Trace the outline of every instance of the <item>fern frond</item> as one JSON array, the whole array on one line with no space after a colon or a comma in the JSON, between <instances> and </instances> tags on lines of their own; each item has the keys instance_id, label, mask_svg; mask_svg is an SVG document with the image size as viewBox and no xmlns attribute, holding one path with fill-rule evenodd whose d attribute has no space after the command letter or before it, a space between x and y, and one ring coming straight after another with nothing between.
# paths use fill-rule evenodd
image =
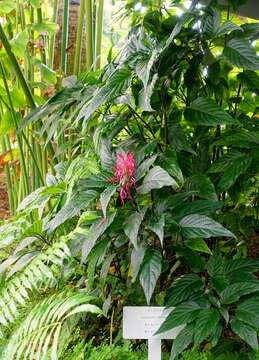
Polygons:
<instances>
[{"instance_id":1,"label":"fern frond","mask_svg":"<svg viewBox=\"0 0 259 360\"><path fill-rule=\"evenodd\" d=\"M4 351L4 357L1 359L16 360L22 359L27 360L37 359L35 360L46 360L48 359L57 360L59 351L59 339L66 324L74 317L80 318L85 313L102 314L102 311L96 306L88 303L94 299L94 297L81 293L73 294L67 294L65 291L58 294L52 294L36 305L30 312L10 339Z\"/></svg>"},{"instance_id":2,"label":"fern frond","mask_svg":"<svg viewBox=\"0 0 259 360\"><path fill-rule=\"evenodd\" d=\"M9 323L14 323L19 316L19 308L25 306L27 301L31 297L31 293L36 291L37 292L44 287L48 287L51 283L56 284L56 278L59 273L65 259L70 257L70 252L67 246L64 242L54 243L54 245L33 259L21 272L16 274L7 281L0 294L0 323L3 327L7 327Z\"/></svg>"}]
</instances>

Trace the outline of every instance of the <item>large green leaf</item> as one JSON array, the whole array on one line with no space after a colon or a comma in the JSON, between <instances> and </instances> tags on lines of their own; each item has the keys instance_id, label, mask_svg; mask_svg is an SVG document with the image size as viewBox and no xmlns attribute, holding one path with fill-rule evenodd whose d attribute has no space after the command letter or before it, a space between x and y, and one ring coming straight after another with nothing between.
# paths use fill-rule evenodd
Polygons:
<instances>
[{"instance_id":1,"label":"large green leaf","mask_svg":"<svg viewBox=\"0 0 259 360\"><path fill-rule=\"evenodd\" d=\"M224 172L219 181L218 186L218 191L223 191L229 189L235 182L240 175L246 172L251 163L252 159L251 155L246 153L242 153L236 150L233 150L223 156L216 162L212 165L209 171L212 172Z\"/></svg>"},{"instance_id":2,"label":"large green leaf","mask_svg":"<svg viewBox=\"0 0 259 360\"><path fill-rule=\"evenodd\" d=\"M159 220L155 221L152 219L148 222L147 226L158 236L162 247L163 247L164 231L165 222L165 218L164 215L162 215Z\"/></svg>"},{"instance_id":3,"label":"large green leaf","mask_svg":"<svg viewBox=\"0 0 259 360\"><path fill-rule=\"evenodd\" d=\"M220 26L216 29L215 36L222 36L226 34L231 33L233 31L238 31L243 32L243 29L237 25L233 23L230 21L226 21Z\"/></svg>"},{"instance_id":4,"label":"large green leaf","mask_svg":"<svg viewBox=\"0 0 259 360\"><path fill-rule=\"evenodd\" d=\"M85 104L82 108L77 118L79 120L84 117L86 121L99 107L100 107L110 101L121 95L126 91L129 86L130 81L131 77L131 71L123 69L115 71L110 77L108 81L105 85L100 88L98 88L94 94L92 99Z\"/></svg>"},{"instance_id":5,"label":"large green leaf","mask_svg":"<svg viewBox=\"0 0 259 360\"><path fill-rule=\"evenodd\" d=\"M138 247L138 243L137 238L138 240L138 234L140 226L144 218L147 209L146 207L141 210L142 211L137 212L137 211L132 214L128 217L126 219L124 225L124 231L136 249Z\"/></svg>"},{"instance_id":6,"label":"large green leaf","mask_svg":"<svg viewBox=\"0 0 259 360\"><path fill-rule=\"evenodd\" d=\"M100 200L104 216L105 218L106 216L107 207L111 198L114 194L116 190L116 186L112 185L108 187L101 193Z\"/></svg>"},{"instance_id":7,"label":"large green leaf","mask_svg":"<svg viewBox=\"0 0 259 360\"><path fill-rule=\"evenodd\" d=\"M194 274L186 274L177 279L176 280L168 290L167 293L166 304L169 306L174 306L181 302L185 301L187 299L194 293L201 290L203 287L203 283L201 279L198 275Z\"/></svg>"},{"instance_id":8,"label":"large green leaf","mask_svg":"<svg viewBox=\"0 0 259 360\"><path fill-rule=\"evenodd\" d=\"M174 309L171 312L161 326L157 332L158 335L158 333L162 333L176 327L181 325L190 323L198 317L200 312L202 309L198 304L192 301L188 301L179 305Z\"/></svg>"},{"instance_id":9,"label":"large green leaf","mask_svg":"<svg viewBox=\"0 0 259 360\"><path fill-rule=\"evenodd\" d=\"M66 220L70 219L79 214L79 212L83 209L88 206L89 203L97 197L98 193L92 190L90 190L83 193L81 193L71 199L55 216L47 225L47 229L49 233L52 233L59 225L63 224Z\"/></svg>"},{"instance_id":10,"label":"large green leaf","mask_svg":"<svg viewBox=\"0 0 259 360\"><path fill-rule=\"evenodd\" d=\"M256 280L252 281L246 282L237 282L233 284L232 284L222 291L220 295L223 303L228 304L238 301L240 297L249 294L259 291L259 282Z\"/></svg>"},{"instance_id":11,"label":"large green leaf","mask_svg":"<svg viewBox=\"0 0 259 360\"><path fill-rule=\"evenodd\" d=\"M116 211L114 213L101 220L99 220L92 224L87 235L83 237L82 251L82 255L81 262L84 263L90 252L98 239L109 227L113 222L116 215Z\"/></svg>"},{"instance_id":12,"label":"large green leaf","mask_svg":"<svg viewBox=\"0 0 259 360\"><path fill-rule=\"evenodd\" d=\"M231 232L223 227L222 225L206 216L202 215L195 214L193 215L189 215L183 218L179 223L182 229L183 235L189 238L195 238L204 237L206 238L222 236L225 237L231 237L235 238L235 235Z\"/></svg>"},{"instance_id":13,"label":"large green leaf","mask_svg":"<svg viewBox=\"0 0 259 360\"><path fill-rule=\"evenodd\" d=\"M255 71L247 70L237 75L238 80L240 80L244 86L245 85L249 90L254 91L258 91L259 87L259 76Z\"/></svg>"},{"instance_id":14,"label":"large green leaf","mask_svg":"<svg viewBox=\"0 0 259 360\"><path fill-rule=\"evenodd\" d=\"M146 299L148 304L150 304L150 300L154 291L156 284L157 281L161 273L162 265L162 257L159 251L155 250L148 250L145 255L143 262L143 263L140 274L140 282L144 291Z\"/></svg>"},{"instance_id":15,"label":"large green leaf","mask_svg":"<svg viewBox=\"0 0 259 360\"><path fill-rule=\"evenodd\" d=\"M177 160L177 154L175 151L171 150L166 150L163 154L159 155L157 162L158 166L159 165L165 170L174 178L176 178L179 183L183 183L183 175Z\"/></svg>"},{"instance_id":16,"label":"large green leaf","mask_svg":"<svg viewBox=\"0 0 259 360\"><path fill-rule=\"evenodd\" d=\"M195 324L194 335L194 345L198 345L209 336L216 327L219 321L220 317L220 316L217 310L213 309L205 309L200 312Z\"/></svg>"},{"instance_id":17,"label":"large green leaf","mask_svg":"<svg viewBox=\"0 0 259 360\"><path fill-rule=\"evenodd\" d=\"M237 319L234 319L231 323L231 327L234 332L235 333L248 344L255 350L257 351L258 349L258 341L257 334L256 330L252 327Z\"/></svg>"},{"instance_id":18,"label":"large green leaf","mask_svg":"<svg viewBox=\"0 0 259 360\"><path fill-rule=\"evenodd\" d=\"M145 174L152 164L153 164L157 157L157 155L155 155L142 162L137 168L135 175L136 180L140 180Z\"/></svg>"},{"instance_id":19,"label":"large green leaf","mask_svg":"<svg viewBox=\"0 0 259 360\"><path fill-rule=\"evenodd\" d=\"M223 207L224 203L219 201L203 200L196 200L198 201L189 202L175 208L173 214L176 221L184 217L185 216L193 214L208 215Z\"/></svg>"},{"instance_id":20,"label":"large green leaf","mask_svg":"<svg viewBox=\"0 0 259 360\"><path fill-rule=\"evenodd\" d=\"M19 57L24 57L25 49L26 51L27 44L29 40L29 36L27 30L23 30L25 31L18 32L18 33L11 41L11 45L13 53Z\"/></svg>"},{"instance_id":21,"label":"large green leaf","mask_svg":"<svg viewBox=\"0 0 259 360\"><path fill-rule=\"evenodd\" d=\"M254 48L246 41L241 39L230 39L232 40L228 41L224 49L223 53L223 57L227 60L232 64L238 67L243 68L246 70L259 70L259 58L256 54L256 52Z\"/></svg>"},{"instance_id":22,"label":"large green leaf","mask_svg":"<svg viewBox=\"0 0 259 360\"><path fill-rule=\"evenodd\" d=\"M140 268L144 258L145 253L145 249L144 247L140 245L137 249L135 248L132 249L131 258L131 265L130 272L131 270L132 281L135 281L139 273Z\"/></svg>"},{"instance_id":23,"label":"large green leaf","mask_svg":"<svg viewBox=\"0 0 259 360\"><path fill-rule=\"evenodd\" d=\"M236 316L239 320L249 324L259 331L259 305L258 307L259 301L259 296L255 296L241 303L237 308L235 314Z\"/></svg>"},{"instance_id":24,"label":"large green leaf","mask_svg":"<svg viewBox=\"0 0 259 360\"><path fill-rule=\"evenodd\" d=\"M155 167L151 169L145 177L141 186L137 188L137 192L142 193L140 194L145 194L149 192L153 189L157 189L161 188L165 186L177 185L174 179L164 170L159 166L155 166Z\"/></svg>"},{"instance_id":25,"label":"large green leaf","mask_svg":"<svg viewBox=\"0 0 259 360\"><path fill-rule=\"evenodd\" d=\"M138 103L139 101L139 108L144 111L151 112L155 110L151 107L151 97L153 93L153 90L158 79L158 74L154 74L154 75L151 82L147 86L147 87L142 89L139 94Z\"/></svg>"},{"instance_id":26,"label":"large green leaf","mask_svg":"<svg viewBox=\"0 0 259 360\"><path fill-rule=\"evenodd\" d=\"M232 259L225 262L222 269L225 274L228 275L229 275L234 272L240 272L238 273L245 272L254 272L259 271L259 259Z\"/></svg>"},{"instance_id":27,"label":"large green leaf","mask_svg":"<svg viewBox=\"0 0 259 360\"><path fill-rule=\"evenodd\" d=\"M230 132L232 133L228 133L224 136L223 134L219 140L215 141L215 144L232 146L238 148L245 148L249 149L252 148L259 147L259 133L257 132L241 132L233 133L233 131ZM241 156L242 153L236 153L236 157ZM259 89L259 85L258 83L258 87ZM231 154L232 152L228 153Z\"/></svg>"},{"instance_id":28,"label":"large green leaf","mask_svg":"<svg viewBox=\"0 0 259 360\"><path fill-rule=\"evenodd\" d=\"M178 355L184 351L182 350L185 350L193 340L194 328L194 324L192 323L188 325L183 329L182 329L174 341L172 347L170 360L174 360L176 357Z\"/></svg>"},{"instance_id":29,"label":"large green leaf","mask_svg":"<svg viewBox=\"0 0 259 360\"><path fill-rule=\"evenodd\" d=\"M194 126L198 125L209 126L214 126L222 124L230 124L237 125L240 123L235 119L233 118L224 110L211 99L203 97L194 100L190 106L186 108L185 112L184 112L186 120Z\"/></svg>"},{"instance_id":30,"label":"large green leaf","mask_svg":"<svg viewBox=\"0 0 259 360\"><path fill-rule=\"evenodd\" d=\"M185 183L185 186L188 191L192 191L196 193L199 196L203 198L216 201L218 198L215 189L214 185L211 181L209 177L204 174L200 173L198 173L188 178Z\"/></svg>"}]
</instances>

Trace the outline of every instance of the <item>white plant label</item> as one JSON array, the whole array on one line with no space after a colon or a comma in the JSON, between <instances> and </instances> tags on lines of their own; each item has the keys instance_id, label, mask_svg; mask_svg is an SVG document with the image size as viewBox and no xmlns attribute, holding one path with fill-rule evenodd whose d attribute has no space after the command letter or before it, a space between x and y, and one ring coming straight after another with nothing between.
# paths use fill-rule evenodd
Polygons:
<instances>
[{"instance_id":1,"label":"white plant label","mask_svg":"<svg viewBox=\"0 0 259 360\"><path fill-rule=\"evenodd\" d=\"M177 327L170 330L161 334L155 335L156 332L162 324L173 308L166 309L165 307L153 307L149 306L145 307L139 306L123 307L123 339L144 339L148 340L148 360L161 360L161 339L175 339L178 334L183 328L184 326Z\"/></svg>"}]
</instances>

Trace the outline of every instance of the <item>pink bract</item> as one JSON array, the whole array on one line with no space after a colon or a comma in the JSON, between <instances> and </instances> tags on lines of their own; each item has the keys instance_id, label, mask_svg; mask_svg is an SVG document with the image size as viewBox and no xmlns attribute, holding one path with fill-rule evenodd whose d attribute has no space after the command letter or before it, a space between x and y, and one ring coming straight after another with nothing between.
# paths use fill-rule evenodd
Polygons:
<instances>
[{"instance_id":1,"label":"pink bract","mask_svg":"<svg viewBox=\"0 0 259 360\"><path fill-rule=\"evenodd\" d=\"M131 191L131 187L132 187L136 185L136 180L134 176L136 170L134 158L134 153L130 153L125 155L125 157L121 154L117 153L117 158L115 170L114 175L115 177L108 180L110 182L117 182L121 185L120 192L120 198L123 205L126 199L132 199Z\"/></svg>"}]
</instances>

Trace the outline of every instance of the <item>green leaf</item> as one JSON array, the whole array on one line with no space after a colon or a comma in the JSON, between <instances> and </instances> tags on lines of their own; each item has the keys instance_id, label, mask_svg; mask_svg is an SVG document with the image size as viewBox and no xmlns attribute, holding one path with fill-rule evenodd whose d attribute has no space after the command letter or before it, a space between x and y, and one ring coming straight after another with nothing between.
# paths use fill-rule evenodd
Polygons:
<instances>
[{"instance_id":1,"label":"green leaf","mask_svg":"<svg viewBox=\"0 0 259 360\"><path fill-rule=\"evenodd\" d=\"M238 67L243 68L246 70L259 70L259 59L254 48L246 41L241 39L231 39L226 45L223 52L223 57L232 64Z\"/></svg>"},{"instance_id":2,"label":"green leaf","mask_svg":"<svg viewBox=\"0 0 259 360\"><path fill-rule=\"evenodd\" d=\"M203 21L203 25L202 29L204 34L210 38L211 37L215 34L220 25L220 14L219 10L213 7L208 7L206 10L206 16L202 17Z\"/></svg>"},{"instance_id":3,"label":"green leaf","mask_svg":"<svg viewBox=\"0 0 259 360\"><path fill-rule=\"evenodd\" d=\"M107 247L110 241L111 241L110 238L106 238L102 240L97 244L94 247L91 251L90 256L89 254L89 259L87 271L87 279L89 288L91 288L93 285L95 271L99 258L105 254Z\"/></svg>"},{"instance_id":4,"label":"green leaf","mask_svg":"<svg viewBox=\"0 0 259 360\"><path fill-rule=\"evenodd\" d=\"M257 351L258 349L258 340L256 330L252 327L248 325L237 319L234 319L231 323L231 327L234 332L235 333L248 344L255 350Z\"/></svg>"},{"instance_id":5,"label":"green leaf","mask_svg":"<svg viewBox=\"0 0 259 360\"><path fill-rule=\"evenodd\" d=\"M219 321L220 317L218 311L214 309L203 309L205 310L201 310L195 324L194 335L194 345L196 346L198 345L210 335L217 325Z\"/></svg>"},{"instance_id":6,"label":"green leaf","mask_svg":"<svg viewBox=\"0 0 259 360\"><path fill-rule=\"evenodd\" d=\"M100 107L110 101L121 95L126 91L129 86L131 77L131 71L123 69L115 71L110 77L108 81L105 85L100 88L98 88L94 94L92 99L85 104L82 108L76 120L79 120L84 117L87 121L91 115Z\"/></svg>"},{"instance_id":7,"label":"green leaf","mask_svg":"<svg viewBox=\"0 0 259 360\"><path fill-rule=\"evenodd\" d=\"M181 354L190 344L193 340L194 328L194 324L192 323L188 325L183 329L182 329L173 342L173 346L172 347L170 360L174 360L175 359L177 355Z\"/></svg>"},{"instance_id":8,"label":"green leaf","mask_svg":"<svg viewBox=\"0 0 259 360\"><path fill-rule=\"evenodd\" d=\"M39 24L34 23L26 25L27 28L33 31L44 32L48 32L50 34L55 34L58 30L59 29L59 25L55 23L45 23Z\"/></svg>"},{"instance_id":9,"label":"green leaf","mask_svg":"<svg viewBox=\"0 0 259 360\"><path fill-rule=\"evenodd\" d=\"M135 212L128 217L127 217L125 222L124 225L124 231L136 249L137 249L138 245L138 241L137 241L139 229L142 222L144 218L147 208L145 207L139 212Z\"/></svg>"},{"instance_id":10,"label":"green leaf","mask_svg":"<svg viewBox=\"0 0 259 360\"><path fill-rule=\"evenodd\" d=\"M162 257L159 251L155 250L148 250L145 255L143 262L143 263L140 274L140 282L145 294L145 295L148 305L150 304L150 300L154 291L156 284L157 281L161 273L162 265Z\"/></svg>"},{"instance_id":11,"label":"green leaf","mask_svg":"<svg viewBox=\"0 0 259 360\"><path fill-rule=\"evenodd\" d=\"M157 163L159 165L165 170L174 178L175 178L181 183L183 183L183 175L178 163L177 156L176 152L172 150L166 150L163 154L159 155Z\"/></svg>"},{"instance_id":12,"label":"green leaf","mask_svg":"<svg viewBox=\"0 0 259 360\"><path fill-rule=\"evenodd\" d=\"M253 132L255 133L247 132L243 132L233 133L233 131L229 134L223 135L220 140L215 141L215 144L233 146L233 147L242 148L246 148L250 149L251 148L258 147L259 145L259 133ZM240 153L235 155L238 156L242 154Z\"/></svg>"},{"instance_id":13,"label":"green leaf","mask_svg":"<svg viewBox=\"0 0 259 360\"><path fill-rule=\"evenodd\" d=\"M135 281L139 273L140 267L143 261L145 253L145 248L142 246L138 246L138 248L133 247L131 255L131 267L130 272L131 270L132 281Z\"/></svg>"},{"instance_id":14,"label":"green leaf","mask_svg":"<svg viewBox=\"0 0 259 360\"><path fill-rule=\"evenodd\" d=\"M143 59L137 62L136 67L136 72L138 76L142 81L145 89L147 88L150 76L150 72L153 65L157 59L158 55L158 51L155 49L154 49L151 54L151 56L145 59Z\"/></svg>"},{"instance_id":15,"label":"green leaf","mask_svg":"<svg viewBox=\"0 0 259 360\"><path fill-rule=\"evenodd\" d=\"M217 105L215 101L211 99L203 97L200 97L194 101L190 106L186 108L185 112L184 112L186 120L194 126L198 125L209 126L213 126L227 124L237 125L240 123L236 119L232 118L229 114L218 105Z\"/></svg>"},{"instance_id":16,"label":"green leaf","mask_svg":"<svg viewBox=\"0 0 259 360\"><path fill-rule=\"evenodd\" d=\"M193 215L189 215L183 218L179 223L182 229L183 235L189 238L195 238L204 237L206 238L222 236L227 237L231 237L235 238L235 235L231 232L223 227L222 225L206 216L195 214Z\"/></svg>"},{"instance_id":17,"label":"green leaf","mask_svg":"<svg viewBox=\"0 0 259 360\"><path fill-rule=\"evenodd\" d=\"M24 57L25 49L26 51L27 44L29 40L29 36L27 30L26 30L19 32L11 41L11 45L13 53L19 57Z\"/></svg>"},{"instance_id":18,"label":"green leaf","mask_svg":"<svg viewBox=\"0 0 259 360\"><path fill-rule=\"evenodd\" d=\"M139 108L144 111L150 112L154 111L151 106L151 97L153 93L153 90L158 79L158 74L154 74L154 75L150 84L145 88L144 88L140 91L138 100L139 104Z\"/></svg>"},{"instance_id":19,"label":"green leaf","mask_svg":"<svg viewBox=\"0 0 259 360\"><path fill-rule=\"evenodd\" d=\"M52 233L56 228L62 224L67 220L72 218L77 215L78 215L81 210L87 207L89 203L97 197L98 193L92 190L87 191L87 192L79 194L71 199L55 216L47 225L47 229L49 233Z\"/></svg>"},{"instance_id":20,"label":"green leaf","mask_svg":"<svg viewBox=\"0 0 259 360\"><path fill-rule=\"evenodd\" d=\"M221 192L230 188L235 182L240 175L246 172L252 161L252 158L250 154L242 153L236 150L232 150L227 154L223 156L217 161L213 164L209 170L211 172L224 172L219 181L218 186L218 190Z\"/></svg>"},{"instance_id":21,"label":"green leaf","mask_svg":"<svg viewBox=\"0 0 259 360\"><path fill-rule=\"evenodd\" d=\"M103 211L104 217L106 217L106 213L107 207L111 198L114 194L116 191L116 186L112 185L111 185L103 191L100 197L101 206Z\"/></svg>"},{"instance_id":22,"label":"green leaf","mask_svg":"<svg viewBox=\"0 0 259 360\"><path fill-rule=\"evenodd\" d=\"M179 305L174 309L171 312L163 323L160 327L156 334L162 333L176 327L181 325L190 323L198 317L200 312L202 309L199 305L192 301L188 301Z\"/></svg>"},{"instance_id":23,"label":"green leaf","mask_svg":"<svg viewBox=\"0 0 259 360\"><path fill-rule=\"evenodd\" d=\"M152 157L142 162L138 167L135 174L135 177L137 181L141 179L145 174L148 169L149 171L150 166L153 164L157 157L157 155L153 155Z\"/></svg>"},{"instance_id":24,"label":"green leaf","mask_svg":"<svg viewBox=\"0 0 259 360\"><path fill-rule=\"evenodd\" d=\"M238 80L240 80L249 90L254 91L258 91L259 87L259 76L255 71L247 70L237 75Z\"/></svg>"},{"instance_id":25,"label":"green leaf","mask_svg":"<svg viewBox=\"0 0 259 360\"><path fill-rule=\"evenodd\" d=\"M15 2L9 1L1 1L0 4L0 12L1 16L3 14L7 14L14 10L15 8L16 10L16 6L17 6Z\"/></svg>"},{"instance_id":26,"label":"green leaf","mask_svg":"<svg viewBox=\"0 0 259 360\"><path fill-rule=\"evenodd\" d=\"M48 66L42 63L38 65L41 71L42 75L44 81L50 84L53 84L53 86L56 82L57 77L56 76L56 72L48 67Z\"/></svg>"},{"instance_id":27,"label":"green leaf","mask_svg":"<svg viewBox=\"0 0 259 360\"><path fill-rule=\"evenodd\" d=\"M256 298L256 296L247 300L246 300L239 305L236 310L235 314L237 318L238 319L252 326L258 331L259 331L259 305L258 307L259 301L259 297L257 296Z\"/></svg>"},{"instance_id":28,"label":"green leaf","mask_svg":"<svg viewBox=\"0 0 259 360\"><path fill-rule=\"evenodd\" d=\"M185 245L189 248L193 250L202 252L210 254L212 254L212 253L207 244L202 238L194 238L185 241Z\"/></svg>"},{"instance_id":29,"label":"green leaf","mask_svg":"<svg viewBox=\"0 0 259 360\"><path fill-rule=\"evenodd\" d=\"M224 203L219 201L203 200L195 200L197 201L190 202L183 204L180 206L176 207L173 213L174 218L176 221L179 220L185 216L193 214L208 215L223 207Z\"/></svg>"},{"instance_id":30,"label":"green leaf","mask_svg":"<svg viewBox=\"0 0 259 360\"><path fill-rule=\"evenodd\" d=\"M163 214L158 221L153 221L148 223L148 227L159 237L162 248L163 246L164 233L165 219Z\"/></svg>"},{"instance_id":31,"label":"green leaf","mask_svg":"<svg viewBox=\"0 0 259 360\"><path fill-rule=\"evenodd\" d=\"M144 194L148 193L153 189L157 189L161 188L165 186L177 185L174 179L164 170L160 167L159 166L155 166L155 167L151 169L145 177L141 186L137 188L137 192Z\"/></svg>"},{"instance_id":32,"label":"green leaf","mask_svg":"<svg viewBox=\"0 0 259 360\"><path fill-rule=\"evenodd\" d=\"M90 252L94 246L96 242L100 237L109 227L112 224L117 213L115 211L114 213L107 217L102 219L101 221L99 220L92 224L89 230L90 234L87 235L83 237L84 240L82 246L82 254L81 263L84 263Z\"/></svg>"},{"instance_id":33,"label":"green leaf","mask_svg":"<svg viewBox=\"0 0 259 360\"><path fill-rule=\"evenodd\" d=\"M223 266L223 272L227 275L229 275L234 272L238 272L240 273L244 271L247 272L254 272L259 271L259 259L233 259L226 261Z\"/></svg>"},{"instance_id":34,"label":"green leaf","mask_svg":"<svg viewBox=\"0 0 259 360\"><path fill-rule=\"evenodd\" d=\"M186 180L185 185L186 189L189 191L194 191L199 196L206 199L217 201L218 199L215 189L214 185L211 181L209 177L201 173L199 173L192 176Z\"/></svg>"},{"instance_id":35,"label":"green leaf","mask_svg":"<svg viewBox=\"0 0 259 360\"><path fill-rule=\"evenodd\" d=\"M229 286L221 292L220 296L224 304L230 304L239 300L240 297L249 294L259 291L259 282L255 280L256 281L242 282L237 282Z\"/></svg>"},{"instance_id":36,"label":"green leaf","mask_svg":"<svg viewBox=\"0 0 259 360\"><path fill-rule=\"evenodd\" d=\"M215 36L219 37L232 32L233 31L239 31L243 32L243 29L239 26L235 24L230 21L226 21L219 27L218 28L215 33Z\"/></svg>"},{"instance_id":37,"label":"green leaf","mask_svg":"<svg viewBox=\"0 0 259 360\"><path fill-rule=\"evenodd\" d=\"M174 306L181 302L185 301L187 299L193 294L198 291L200 291L203 287L203 283L201 279L198 275L194 274L187 274L182 276L175 280L171 287L168 289L167 293L166 302L167 306Z\"/></svg>"}]
</instances>

